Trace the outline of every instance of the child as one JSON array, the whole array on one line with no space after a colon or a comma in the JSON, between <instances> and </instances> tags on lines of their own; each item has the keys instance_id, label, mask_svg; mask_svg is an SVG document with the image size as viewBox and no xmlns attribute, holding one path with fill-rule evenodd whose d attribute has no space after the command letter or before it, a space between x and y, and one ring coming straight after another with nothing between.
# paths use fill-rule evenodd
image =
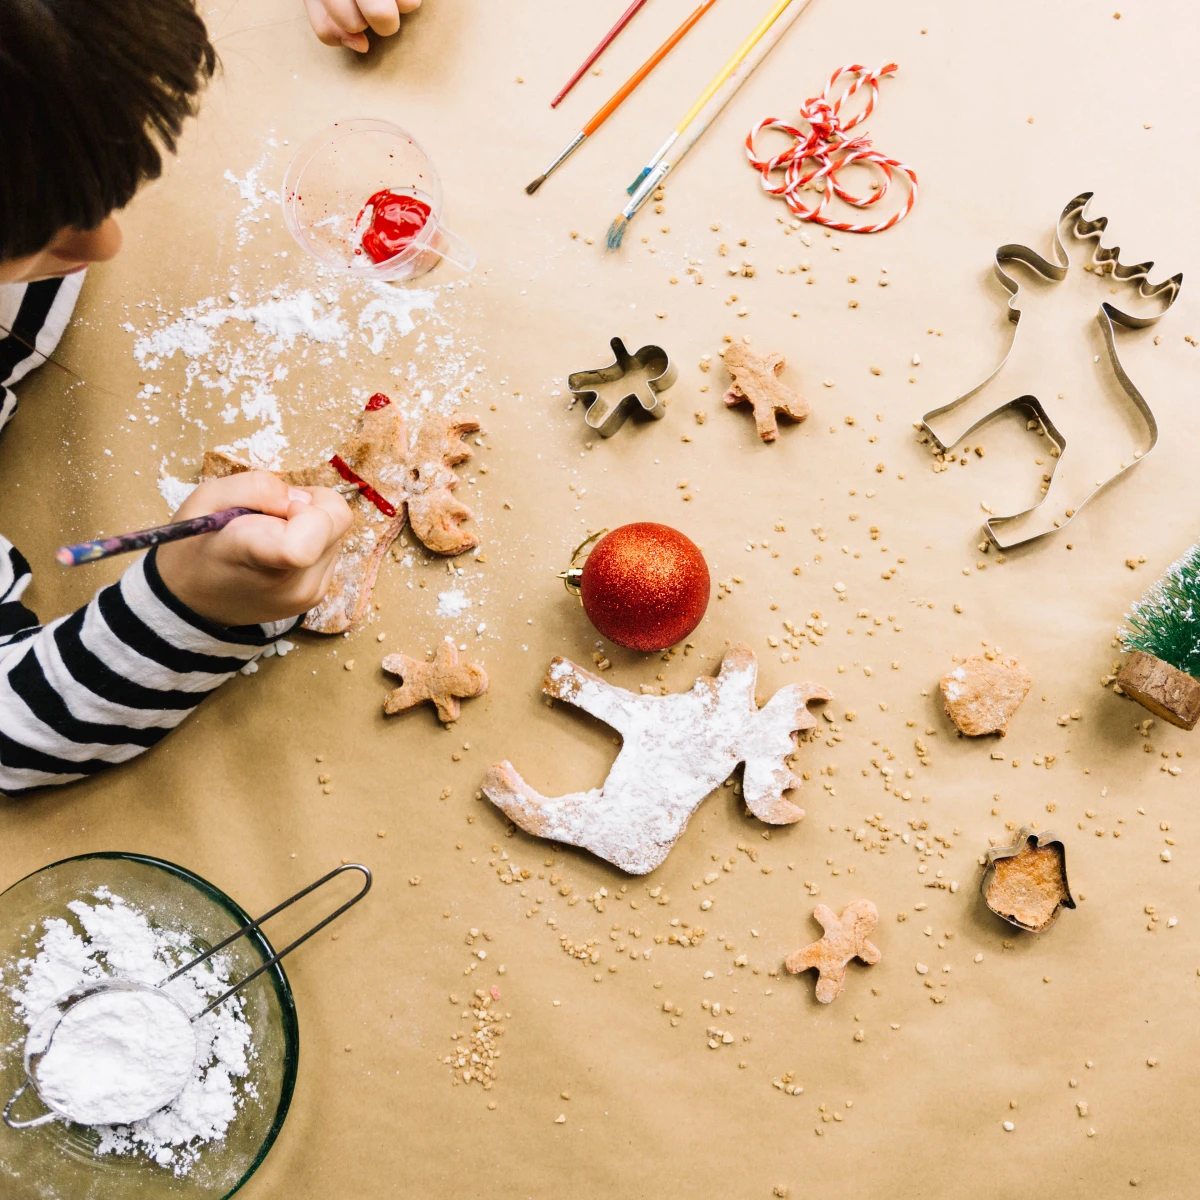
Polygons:
<instances>
[{"instance_id":1,"label":"child","mask_svg":"<svg viewBox=\"0 0 1200 1200\"><path fill-rule=\"evenodd\" d=\"M202 484L177 513L181 519L237 505L259 510L212 534L159 547L131 565L119 582L101 590L84 609L43 626L21 602L31 571L21 552L0 536L0 791L11 796L32 787L76 780L133 757L155 744L223 681L294 626L330 585L338 540L351 522L347 504L332 490L293 488L260 470ZM0 391L0 427L12 418L17 403L9 387L52 354L73 309L87 264L109 260L121 247L121 234L112 213L126 205L142 182L160 175L162 150L171 150L217 60L192 0L0 0Z\"/></svg>"},{"instance_id":2,"label":"child","mask_svg":"<svg viewBox=\"0 0 1200 1200\"><path fill-rule=\"evenodd\" d=\"M368 27L379 36L390 36L399 30L399 16L413 11L420 6L422 0L304 0L311 25L319 40L330 46L344 46L364 54L370 48L365 32Z\"/></svg>"}]
</instances>

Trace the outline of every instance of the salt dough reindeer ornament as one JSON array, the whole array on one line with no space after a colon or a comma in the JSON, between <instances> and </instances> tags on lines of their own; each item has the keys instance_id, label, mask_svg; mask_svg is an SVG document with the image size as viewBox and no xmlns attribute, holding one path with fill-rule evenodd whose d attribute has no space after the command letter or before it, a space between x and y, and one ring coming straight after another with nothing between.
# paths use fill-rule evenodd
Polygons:
<instances>
[{"instance_id":1,"label":"salt dough reindeer ornament","mask_svg":"<svg viewBox=\"0 0 1200 1200\"><path fill-rule=\"evenodd\" d=\"M782 794L800 784L784 761L797 748L796 732L816 726L807 704L814 700L830 701L831 693L815 683L792 684L778 691L761 710L755 698L758 664L753 650L741 643L727 651L717 677L700 677L688 693L659 696L634 695L565 660L555 657L543 682L543 692L584 710L620 732L624 742L602 788L550 798L538 794L507 761L492 765L483 784L484 793L516 824L530 834L585 848L631 874L644 875L660 865L704 798L744 762L743 797L752 814L768 824L783 825L799 822L805 812Z\"/></svg>"},{"instance_id":2,"label":"salt dough reindeer ornament","mask_svg":"<svg viewBox=\"0 0 1200 1200\"><path fill-rule=\"evenodd\" d=\"M320 633L341 633L365 616L382 559L407 522L418 539L433 552L452 557L478 545L478 537L460 526L472 513L451 494L459 481L451 468L473 456L473 451L462 439L464 434L479 430L478 419L462 414L427 417L411 438L403 414L380 392L369 399L356 429L338 453L318 465L276 472L286 483L303 487L332 487L346 480L361 484L358 492L348 497L353 520L342 540L330 590L320 604L308 613L303 628ZM251 470L251 464L216 450L205 453L200 478L216 478Z\"/></svg>"},{"instance_id":3,"label":"salt dough reindeer ornament","mask_svg":"<svg viewBox=\"0 0 1200 1200\"><path fill-rule=\"evenodd\" d=\"M949 450L982 425L1009 408L1031 412L1056 448L1057 456L1038 503L1018 513L990 518L983 527L987 536L1000 550L1027 543L1065 527L1089 499L1146 455L1158 441L1158 427L1150 407L1121 364L1114 337L1114 322L1133 330L1154 324L1174 303L1182 284L1182 273L1154 285L1147 280L1154 263L1121 264L1119 247L1106 248L1099 243L1108 223L1106 217L1086 218L1085 211L1093 193L1084 191L1069 202L1060 215L1053 242L1054 261L1048 261L1031 248L1018 244L1004 244L995 252L995 272L1010 296L1007 307L1010 322L1022 329L1022 305L1032 308L1041 298L1027 291L1022 300L1020 282L1006 271L1007 263L1025 264L1045 280L1061 286L1072 268L1067 242L1090 243L1090 260L1082 268L1109 285L1109 295L1124 289L1123 307L1105 298L1094 314L1106 353L1104 361L1093 349L1094 333L1085 324L1069 333L1079 343L1082 331L1086 344L1076 344L1073 362L1063 337L1049 335L1047 315L1041 313L1026 337L1015 333L1008 354L984 381L949 404L925 414L922 426L941 452ZM1139 451L1106 478L1085 482L1065 476L1062 469L1074 441L1095 441L1107 426L1125 418L1094 403L1093 394L1116 382L1135 408L1147 436ZM1051 405L1061 415L1055 421L1039 397L1026 389L1036 380L1044 392L1088 396L1088 407L1076 413L1070 438L1059 431L1070 404ZM1080 469L1093 480L1101 458L1081 449L1072 460L1069 475ZM1095 372L1081 378L1079 369L1101 362L1099 381ZM1128 311L1134 301L1145 302L1145 311ZM1045 528L1027 532L1040 519ZM1047 304L1063 289L1055 286ZM1007 534L1001 531L1015 522L1017 526Z\"/></svg>"}]
</instances>

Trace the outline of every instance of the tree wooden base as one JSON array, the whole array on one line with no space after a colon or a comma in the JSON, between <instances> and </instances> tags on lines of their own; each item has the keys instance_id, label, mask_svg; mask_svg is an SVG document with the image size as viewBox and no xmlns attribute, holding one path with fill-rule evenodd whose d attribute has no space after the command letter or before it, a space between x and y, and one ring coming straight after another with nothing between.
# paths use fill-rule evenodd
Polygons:
<instances>
[{"instance_id":1,"label":"tree wooden base","mask_svg":"<svg viewBox=\"0 0 1200 1200\"><path fill-rule=\"evenodd\" d=\"M1156 657L1141 651L1135 651L1129 654L1117 677L1117 682L1123 692L1130 696L1159 718L1185 730L1192 730L1200 719L1200 680L1181 671Z\"/></svg>"}]
</instances>

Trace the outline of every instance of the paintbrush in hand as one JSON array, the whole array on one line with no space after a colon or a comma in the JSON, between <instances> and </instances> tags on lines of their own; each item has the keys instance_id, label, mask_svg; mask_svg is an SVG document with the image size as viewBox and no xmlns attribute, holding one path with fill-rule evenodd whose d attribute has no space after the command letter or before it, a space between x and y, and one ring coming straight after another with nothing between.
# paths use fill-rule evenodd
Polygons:
<instances>
[{"instance_id":1,"label":"paintbrush in hand","mask_svg":"<svg viewBox=\"0 0 1200 1200\"><path fill-rule=\"evenodd\" d=\"M59 548L55 554L56 561L66 567L81 565L117 555L146 549L161 544L219 531L240 516L259 513L259 510L238 506L159 526ZM363 485L359 483L349 483L336 486L335 490L344 494L356 493Z\"/></svg>"}]
</instances>

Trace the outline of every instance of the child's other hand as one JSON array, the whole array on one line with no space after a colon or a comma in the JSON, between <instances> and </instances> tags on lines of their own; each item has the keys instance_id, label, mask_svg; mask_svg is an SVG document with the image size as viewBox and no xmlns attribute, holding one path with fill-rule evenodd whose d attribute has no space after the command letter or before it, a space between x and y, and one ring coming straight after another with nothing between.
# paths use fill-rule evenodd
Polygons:
<instances>
[{"instance_id":1,"label":"child's other hand","mask_svg":"<svg viewBox=\"0 0 1200 1200\"><path fill-rule=\"evenodd\" d=\"M401 14L409 13L420 6L421 0L305 0L310 22L319 40L328 46L344 46L364 54L369 46L365 31L368 27L380 36L389 36L398 32Z\"/></svg>"},{"instance_id":2,"label":"child's other hand","mask_svg":"<svg viewBox=\"0 0 1200 1200\"><path fill-rule=\"evenodd\" d=\"M268 471L251 471L201 483L174 516L177 521L236 506L250 507L260 512L239 517L218 532L160 545L156 558L160 576L173 595L205 619L226 627L271 622L303 614L323 599L332 579L339 540L351 524L351 510L341 495L329 488L293 488Z\"/></svg>"}]
</instances>

